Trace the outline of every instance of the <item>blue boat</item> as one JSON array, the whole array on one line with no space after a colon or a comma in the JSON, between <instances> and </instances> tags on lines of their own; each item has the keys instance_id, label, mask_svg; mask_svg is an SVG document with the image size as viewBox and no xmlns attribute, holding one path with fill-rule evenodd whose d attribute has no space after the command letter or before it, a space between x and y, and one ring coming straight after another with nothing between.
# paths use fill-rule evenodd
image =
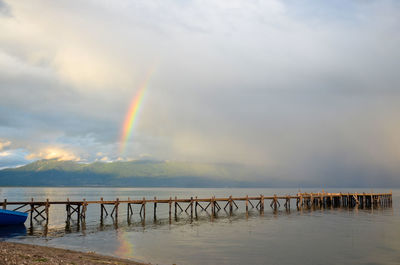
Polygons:
<instances>
[{"instance_id":1,"label":"blue boat","mask_svg":"<svg viewBox=\"0 0 400 265\"><path fill-rule=\"evenodd\" d=\"M28 213L0 209L0 225L8 225L23 224L26 220L28 216Z\"/></svg>"},{"instance_id":2,"label":"blue boat","mask_svg":"<svg viewBox=\"0 0 400 265\"><path fill-rule=\"evenodd\" d=\"M9 239L9 238L25 236L28 233L24 224L18 224L16 225L0 225L0 241L2 241L2 239Z\"/></svg>"}]
</instances>

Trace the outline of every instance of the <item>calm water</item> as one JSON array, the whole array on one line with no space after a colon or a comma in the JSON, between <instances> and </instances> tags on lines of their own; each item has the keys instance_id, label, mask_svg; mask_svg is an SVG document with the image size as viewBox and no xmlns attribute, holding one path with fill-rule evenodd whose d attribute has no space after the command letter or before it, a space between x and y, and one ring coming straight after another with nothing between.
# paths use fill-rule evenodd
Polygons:
<instances>
[{"instance_id":1,"label":"calm water","mask_svg":"<svg viewBox=\"0 0 400 265\"><path fill-rule=\"evenodd\" d=\"M35 223L33 231L28 228L20 227L10 235L9 231L0 230L0 240L6 240L67 248L77 250L89 251L158 264L324 264L400 264L400 219L399 208L400 190L393 190L393 208L366 210L357 209L309 210L298 211L293 208L288 213L282 206L277 214L267 207L262 217L254 208L246 218L243 203L239 203L239 209L231 216L222 210L212 222L210 216L203 212L192 223L187 213L182 213L170 225L168 217L168 205L157 205L158 219L154 222L152 204L146 205L146 225L142 224L138 214L139 206L135 206L133 217L128 224L125 204L120 207L118 225L109 217L105 219L104 226L100 224L100 205L89 205L85 228L74 222L67 228L65 222L65 206L50 206L50 222L47 230L42 223ZM32 196L36 200L64 200L68 197L72 200L77 199L98 200L100 196L104 199L147 198L189 197L193 196L208 197L214 195L218 197L254 195L293 194L297 193L298 189L222 189L126 188L0 188L0 200L18 201L29 200ZM334 189L329 191L341 192L354 191L368 191L364 189ZM302 189L308 192L317 192L317 189Z\"/></svg>"}]
</instances>

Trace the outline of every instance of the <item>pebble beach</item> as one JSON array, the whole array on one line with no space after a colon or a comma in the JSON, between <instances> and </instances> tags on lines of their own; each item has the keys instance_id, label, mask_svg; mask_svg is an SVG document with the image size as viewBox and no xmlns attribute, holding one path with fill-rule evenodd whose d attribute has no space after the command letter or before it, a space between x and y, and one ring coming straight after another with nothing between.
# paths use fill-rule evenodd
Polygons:
<instances>
[{"instance_id":1,"label":"pebble beach","mask_svg":"<svg viewBox=\"0 0 400 265\"><path fill-rule=\"evenodd\" d=\"M73 264L77 265L84 264L116 264L123 265L121 264L134 265L142 265L146 264L133 261L106 256L105 256L92 252L87 253L56 248L41 246L8 242L0 242L0 265L7 265L38 264L49 264L53 265L60 264Z\"/></svg>"}]
</instances>

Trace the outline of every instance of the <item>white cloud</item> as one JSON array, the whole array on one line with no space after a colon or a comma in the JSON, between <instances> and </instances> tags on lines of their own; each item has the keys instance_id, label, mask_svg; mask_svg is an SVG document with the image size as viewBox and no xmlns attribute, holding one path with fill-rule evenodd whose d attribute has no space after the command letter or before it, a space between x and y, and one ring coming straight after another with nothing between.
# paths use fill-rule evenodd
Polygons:
<instances>
[{"instance_id":1,"label":"white cloud","mask_svg":"<svg viewBox=\"0 0 400 265\"><path fill-rule=\"evenodd\" d=\"M105 162L110 162L111 160L106 156L103 157L99 160Z\"/></svg>"},{"instance_id":2,"label":"white cloud","mask_svg":"<svg viewBox=\"0 0 400 265\"><path fill-rule=\"evenodd\" d=\"M11 155L12 153L8 151L2 151L4 152L0 152L0 157L7 157Z\"/></svg>"},{"instance_id":3,"label":"white cloud","mask_svg":"<svg viewBox=\"0 0 400 265\"><path fill-rule=\"evenodd\" d=\"M44 149L43 149L38 152L34 153L31 153L26 156L26 159L30 160L37 159L56 159L60 161L70 161L68 160L77 161L81 161L80 157L76 156L73 152L56 147L49 147Z\"/></svg>"},{"instance_id":4,"label":"white cloud","mask_svg":"<svg viewBox=\"0 0 400 265\"><path fill-rule=\"evenodd\" d=\"M0 152L0 169L11 167L15 167L26 164L30 162L29 160L25 159L26 151L22 149L7 149L9 150Z\"/></svg>"},{"instance_id":5,"label":"white cloud","mask_svg":"<svg viewBox=\"0 0 400 265\"><path fill-rule=\"evenodd\" d=\"M4 141L0 140L0 151L4 149L6 147L10 146L11 144L11 142L7 140ZM6 153L5 151L4 153Z\"/></svg>"}]
</instances>

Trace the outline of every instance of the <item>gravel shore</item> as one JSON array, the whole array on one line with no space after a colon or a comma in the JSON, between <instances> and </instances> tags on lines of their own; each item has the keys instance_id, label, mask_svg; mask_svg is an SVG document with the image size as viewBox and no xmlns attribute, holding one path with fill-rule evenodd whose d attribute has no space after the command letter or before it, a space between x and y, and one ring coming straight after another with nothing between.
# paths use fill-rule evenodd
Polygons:
<instances>
[{"instance_id":1,"label":"gravel shore","mask_svg":"<svg viewBox=\"0 0 400 265\"><path fill-rule=\"evenodd\" d=\"M56 248L8 242L0 242L0 265L13 264L19 265L24 264L73 264L77 265L84 264L116 264L143 265L145 264L132 261L101 255L94 253L87 253L68 250Z\"/></svg>"}]
</instances>

